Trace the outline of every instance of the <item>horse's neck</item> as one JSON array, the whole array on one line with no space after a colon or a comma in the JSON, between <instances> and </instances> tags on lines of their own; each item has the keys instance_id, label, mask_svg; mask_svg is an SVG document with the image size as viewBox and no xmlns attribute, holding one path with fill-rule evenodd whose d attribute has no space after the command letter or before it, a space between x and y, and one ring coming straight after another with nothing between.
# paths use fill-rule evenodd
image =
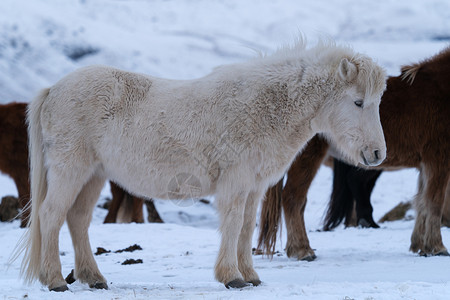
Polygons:
<instances>
[{"instance_id":1,"label":"horse's neck","mask_svg":"<svg viewBox=\"0 0 450 300\"><path fill-rule=\"evenodd\" d=\"M256 92L257 96L253 101L256 105L256 109L253 118L258 124L259 129L263 132L267 142L278 147L290 148L294 151L298 151L306 141L310 139L314 134L310 125L311 121L316 115L320 99L315 95L306 95L303 90L303 85L301 82L295 83L298 87L297 93L293 93L289 89L287 81L275 83L273 81L261 85L260 91ZM309 84L305 81L305 85Z\"/></svg>"},{"instance_id":2,"label":"horse's neck","mask_svg":"<svg viewBox=\"0 0 450 300\"><path fill-rule=\"evenodd\" d=\"M206 86L212 82L219 84L214 87L214 91L205 87L204 91L212 92L216 94L225 95L221 97L236 97L232 102L237 103L241 106L233 106L233 111L228 113L239 115L241 119L245 119L250 127L253 134L262 136L261 142L271 144L276 143L281 147L299 148L313 135L310 125L311 119L315 117L323 99L324 91L317 91L326 85L314 69L306 66L301 60L293 61L273 60L262 63L256 62L239 65L221 67L201 81ZM222 111L227 111L229 105L227 100ZM236 94L229 91L236 88ZM233 114L230 118L237 118Z\"/></svg>"}]
</instances>

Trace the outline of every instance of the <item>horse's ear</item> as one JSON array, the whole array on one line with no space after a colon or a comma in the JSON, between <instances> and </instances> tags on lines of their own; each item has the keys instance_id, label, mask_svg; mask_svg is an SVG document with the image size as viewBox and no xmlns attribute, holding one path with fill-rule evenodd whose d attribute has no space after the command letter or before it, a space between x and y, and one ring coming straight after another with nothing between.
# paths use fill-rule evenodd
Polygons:
<instances>
[{"instance_id":1,"label":"horse's ear","mask_svg":"<svg viewBox=\"0 0 450 300\"><path fill-rule=\"evenodd\" d=\"M340 76L342 79L347 81L351 81L356 77L357 73L357 68L354 63L350 62L347 58L342 58L339 65L338 72Z\"/></svg>"}]
</instances>

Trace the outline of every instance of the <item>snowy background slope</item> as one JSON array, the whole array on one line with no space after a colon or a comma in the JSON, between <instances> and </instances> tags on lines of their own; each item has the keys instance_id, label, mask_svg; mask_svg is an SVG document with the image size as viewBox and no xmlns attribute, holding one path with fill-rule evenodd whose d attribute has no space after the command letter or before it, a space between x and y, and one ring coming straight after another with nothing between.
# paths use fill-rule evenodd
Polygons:
<instances>
[{"instance_id":1,"label":"snowy background slope","mask_svg":"<svg viewBox=\"0 0 450 300\"><path fill-rule=\"evenodd\" d=\"M450 2L445 0L427 1L361 0L297 1L266 0L258 1L142 1L100 0L96 1L2 0L0 4L0 103L15 101L30 101L39 90L54 83L63 76L79 67L92 64L105 64L162 77L184 79L203 76L219 65L243 61L255 56L255 51L271 52L284 43L289 43L302 31L312 44L321 35L331 36L340 43L351 44L356 50L372 56L392 75L398 75L400 66L431 56L450 43ZM278 247L281 255L270 259L254 256L255 267L263 281L262 286L241 291L229 291L213 279L213 267L218 248L217 218L213 207L200 203L187 207L180 207L169 201L156 203L166 224L101 224L107 211L96 209L90 231L92 249L103 247L112 250L122 249L136 243L144 249L131 253L111 254L95 257L110 286L109 291L91 291L87 286L76 283L70 287L71 291L63 294L50 293L38 283L29 286L23 285L18 277L20 262L16 262L7 270L6 263L22 231L18 222L0 224L0 298L5 299L143 299L148 297L204 299L231 298L265 299L282 298L321 299L450 299L449 257L422 258L407 251L414 221L402 221L385 224L378 230L345 229L341 227L332 232L318 232L330 192L331 171L323 166L312 186L306 211L306 223L312 247L316 248L317 260L309 263L290 260L284 255L285 229ZM415 194L417 173L414 169L382 174L373 194L374 215L376 220L400 201L409 200ZM63 274L68 274L73 267L73 251L67 227L63 226L60 246ZM0 196L17 193L14 185L8 177L0 175ZM124 266L119 263L128 258L142 258L143 264ZM449 245L450 229L442 228L443 242ZM101 198L109 196L109 189L105 187Z\"/></svg>"}]
</instances>

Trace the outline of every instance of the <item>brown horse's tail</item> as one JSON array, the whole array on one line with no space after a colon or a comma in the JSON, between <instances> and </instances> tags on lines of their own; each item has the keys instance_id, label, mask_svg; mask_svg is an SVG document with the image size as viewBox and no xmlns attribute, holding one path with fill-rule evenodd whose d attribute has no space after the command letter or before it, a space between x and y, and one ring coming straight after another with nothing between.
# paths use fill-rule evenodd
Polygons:
<instances>
[{"instance_id":1,"label":"brown horse's tail","mask_svg":"<svg viewBox=\"0 0 450 300\"><path fill-rule=\"evenodd\" d=\"M282 198L283 178L278 183L269 189L266 194L265 199L263 202L260 218L260 229L258 241L258 249L262 250L264 254L272 256L275 251L276 240L282 212L281 203Z\"/></svg>"},{"instance_id":2,"label":"brown horse's tail","mask_svg":"<svg viewBox=\"0 0 450 300\"><path fill-rule=\"evenodd\" d=\"M43 142L41 121L41 109L43 104L49 93L50 89L44 89L28 106L28 113L27 118L28 124L30 169L31 191L31 201L32 205L31 212L31 217L29 221L29 227L19 241L11 258L10 263L16 260L24 251L24 256L21 267L21 275L25 275L25 281L31 283L39 277L41 252L41 238L39 214L39 209L47 194L47 180L46 169L44 165Z\"/></svg>"}]
</instances>

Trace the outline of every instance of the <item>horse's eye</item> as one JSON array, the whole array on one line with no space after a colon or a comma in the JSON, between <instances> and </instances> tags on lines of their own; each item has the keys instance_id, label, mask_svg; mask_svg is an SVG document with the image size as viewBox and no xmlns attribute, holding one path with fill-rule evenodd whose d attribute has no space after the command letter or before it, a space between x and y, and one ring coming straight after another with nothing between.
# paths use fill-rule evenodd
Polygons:
<instances>
[{"instance_id":1,"label":"horse's eye","mask_svg":"<svg viewBox=\"0 0 450 300\"><path fill-rule=\"evenodd\" d=\"M355 105L362 108L363 106L363 100L358 100L354 102Z\"/></svg>"}]
</instances>

